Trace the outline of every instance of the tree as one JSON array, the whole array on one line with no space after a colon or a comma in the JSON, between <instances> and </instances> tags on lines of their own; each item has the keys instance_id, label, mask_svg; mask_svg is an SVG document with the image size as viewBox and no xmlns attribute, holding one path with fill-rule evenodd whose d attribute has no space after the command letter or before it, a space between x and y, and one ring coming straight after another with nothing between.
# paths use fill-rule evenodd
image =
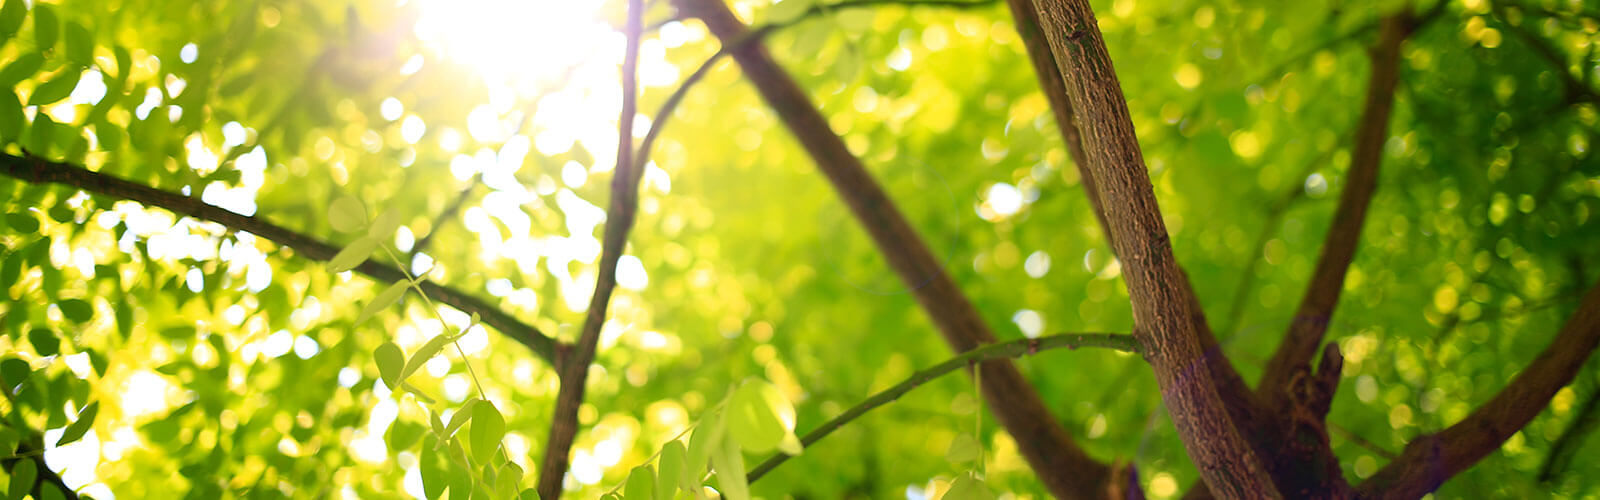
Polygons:
<instances>
[{"instance_id":1,"label":"tree","mask_svg":"<svg viewBox=\"0 0 1600 500\"><path fill-rule=\"evenodd\" d=\"M7 2L0 9L0 146L3 427L7 493L20 496L364 497L669 496L679 487L731 497L979 497L996 492L1074 498L1581 496L1595 492L1586 446L1600 390L1586 360L1600 341L1600 286L1596 286L1600 168L1594 156L1600 12L1579 2L1517 1L1330 3L920 0L607 2L602 4L223 2Z\"/></svg>"}]
</instances>

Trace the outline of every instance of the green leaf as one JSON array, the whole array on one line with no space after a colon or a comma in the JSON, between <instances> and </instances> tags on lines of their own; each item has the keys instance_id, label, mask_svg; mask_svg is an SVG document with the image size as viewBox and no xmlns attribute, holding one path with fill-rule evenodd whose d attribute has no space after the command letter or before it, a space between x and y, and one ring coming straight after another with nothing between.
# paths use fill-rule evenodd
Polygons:
<instances>
[{"instance_id":1,"label":"green leaf","mask_svg":"<svg viewBox=\"0 0 1600 500\"><path fill-rule=\"evenodd\" d=\"M954 481L946 492L940 500L994 500L995 496L982 481L978 479L969 471Z\"/></svg>"},{"instance_id":2,"label":"green leaf","mask_svg":"<svg viewBox=\"0 0 1600 500\"><path fill-rule=\"evenodd\" d=\"M27 11L23 1L19 0L6 0L3 7L0 7L0 36L9 37L15 34L20 28L26 17Z\"/></svg>"},{"instance_id":3,"label":"green leaf","mask_svg":"<svg viewBox=\"0 0 1600 500\"><path fill-rule=\"evenodd\" d=\"M423 485L424 497L431 500L439 498L448 485L448 462L442 461L438 449L442 443L439 437L432 435L424 436L422 444L422 449L418 457L420 472ZM437 416L433 416L434 420L437 420Z\"/></svg>"},{"instance_id":4,"label":"green leaf","mask_svg":"<svg viewBox=\"0 0 1600 500\"><path fill-rule=\"evenodd\" d=\"M687 449L687 455L683 475L683 484L684 488L692 491L699 490L712 450L720 449L725 433L725 428L723 424L722 413L719 409L715 409L702 418L702 422L696 428L691 436Z\"/></svg>"},{"instance_id":5,"label":"green leaf","mask_svg":"<svg viewBox=\"0 0 1600 500\"><path fill-rule=\"evenodd\" d=\"M783 0L767 9L767 21L771 23L780 24L785 24L796 20L806 13L813 4L813 0Z\"/></svg>"},{"instance_id":6,"label":"green leaf","mask_svg":"<svg viewBox=\"0 0 1600 500\"><path fill-rule=\"evenodd\" d=\"M30 459L18 460L11 471L9 490L9 498L14 500L22 498L27 495L37 478L37 466L34 460Z\"/></svg>"},{"instance_id":7,"label":"green leaf","mask_svg":"<svg viewBox=\"0 0 1600 500\"><path fill-rule=\"evenodd\" d=\"M391 285L382 291L365 306L356 320L357 325L363 323L377 313L391 306L401 299L407 289L411 285L409 281L402 280Z\"/></svg>"},{"instance_id":8,"label":"green leaf","mask_svg":"<svg viewBox=\"0 0 1600 500\"><path fill-rule=\"evenodd\" d=\"M514 463L506 463L496 474L494 487L497 498L512 498L516 496L523 477L525 473L521 467Z\"/></svg>"},{"instance_id":9,"label":"green leaf","mask_svg":"<svg viewBox=\"0 0 1600 500\"><path fill-rule=\"evenodd\" d=\"M445 436L453 436L455 432L473 416L473 408L482 401L477 398L470 398L454 413L445 428Z\"/></svg>"},{"instance_id":10,"label":"green leaf","mask_svg":"<svg viewBox=\"0 0 1600 500\"><path fill-rule=\"evenodd\" d=\"M35 38L37 46L37 51L42 52L53 49L59 35L60 23L52 7L43 3L34 3L33 8L35 31Z\"/></svg>"},{"instance_id":11,"label":"green leaf","mask_svg":"<svg viewBox=\"0 0 1600 500\"><path fill-rule=\"evenodd\" d=\"M404 368L401 373L400 378L404 380L421 367L432 358L447 344L456 338L446 333L441 333L428 341L416 351L406 363Z\"/></svg>"},{"instance_id":12,"label":"green leaf","mask_svg":"<svg viewBox=\"0 0 1600 500\"><path fill-rule=\"evenodd\" d=\"M38 86L30 97L28 104L32 106L46 105L54 103L68 97L76 87L81 77L81 72L76 69L68 68L59 73L53 78Z\"/></svg>"},{"instance_id":13,"label":"green leaf","mask_svg":"<svg viewBox=\"0 0 1600 500\"><path fill-rule=\"evenodd\" d=\"M97 375L103 377L108 367L108 360L104 354L94 350L88 350L87 353L92 367Z\"/></svg>"},{"instance_id":14,"label":"green leaf","mask_svg":"<svg viewBox=\"0 0 1600 500\"><path fill-rule=\"evenodd\" d=\"M53 356L59 353L60 340L53 331L43 328L35 328L30 331L28 335L29 341L36 353L42 356Z\"/></svg>"},{"instance_id":15,"label":"green leaf","mask_svg":"<svg viewBox=\"0 0 1600 500\"><path fill-rule=\"evenodd\" d=\"M352 242L328 262L328 271L336 273L351 270L367 260L377 248L378 240L371 238L364 237Z\"/></svg>"},{"instance_id":16,"label":"green leaf","mask_svg":"<svg viewBox=\"0 0 1600 500\"><path fill-rule=\"evenodd\" d=\"M17 432L6 426L0 425L0 455L11 455L16 449L21 436Z\"/></svg>"},{"instance_id":17,"label":"green leaf","mask_svg":"<svg viewBox=\"0 0 1600 500\"><path fill-rule=\"evenodd\" d=\"M330 205L328 211L328 221L335 230L341 232L355 232L365 228L368 222L366 208L360 200L352 196L343 195L333 201Z\"/></svg>"},{"instance_id":18,"label":"green leaf","mask_svg":"<svg viewBox=\"0 0 1600 500\"><path fill-rule=\"evenodd\" d=\"M646 464L634 468L627 477L624 490L624 500L652 500L655 496L655 483L656 475L654 470Z\"/></svg>"},{"instance_id":19,"label":"green leaf","mask_svg":"<svg viewBox=\"0 0 1600 500\"><path fill-rule=\"evenodd\" d=\"M663 446L658 459L658 475L655 483L657 488L655 498L659 500L675 500L678 488L682 480L684 467L686 459L686 448L682 441L673 440Z\"/></svg>"},{"instance_id":20,"label":"green leaf","mask_svg":"<svg viewBox=\"0 0 1600 500\"><path fill-rule=\"evenodd\" d=\"M402 381L400 384L401 389L409 393L419 401L427 405L431 405L435 403L433 399L407 382Z\"/></svg>"},{"instance_id":21,"label":"green leaf","mask_svg":"<svg viewBox=\"0 0 1600 500\"><path fill-rule=\"evenodd\" d=\"M14 61L6 66L4 70L0 70L0 86L10 86L34 75L43 66L44 58L36 53L27 53L20 56Z\"/></svg>"},{"instance_id":22,"label":"green leaf","mask_svg":"<svg viewBox=\"0 0 1600 500\"><path fill-rule=\"evenodd\" d=\"M17 358L11 357L0 361L0 377L4 382L4 389L9 393L20 385L31 375L32 369L28 362Z\"/></svg>"},{"instance_id":23,"label":"green leaf","mask_svg":"<svg viewBox=\"0 0 1600 500\"><path fill-rule=\"evenodd\" d=\"M765 381L752 379L747 381L736 390L729 400L725 418L729 436L740 443L744 449L757 453L764 453L773 450L793 428L794 410L788 401L780 395L775 386Z\"/></svg>"},{"instance_id":24,"label":"green leaf","mask_svg":"<svg viewBox=\"0 0 1600 500\"><path fill-rule=\"evenodd\" d=\"M780 452L792 456L797 456L803 453L803 445L797 436L792 432L788 432L780 442L777 447Z\"/></svg>"},{"instance_id":25,"label":"green leaf","mask_svg":"<svg viewBox=\"0 0 1600 500\"><path fill-rule=\"evenodd\" d=\"M852 8L850 9L840 9L836 11L834 17L837 24L840 28L849 31L858 32L865 31L871 28L878 12L878 9L868 8Z\"/></svg>"},{"instance_id":26,"label":"green leaf","mask_svg":"<svg viewBox=\"0 0 1600 500\"><path fill-rule=\"evenodd\" d=\"M367 237L382 241L387 239L392 236L401 224L401 216L397 211L391 208L387 208L379 214L368 230Z\"/></svg>"},{"instance_id":27,"label":"green leaf","mask_svg":"<svg viewBox=\"0 0 1600 500\"><path fill-rule=\"evenodd\" d=\"M33 233L38 231L39 227L38 219L30 213L23 212L21 213L11 213L6 215L7 224L16 231L22 233Z\"/></svg>"},{"instance_id":28,"label":"green leaf","mask_svg":"<svg viewBox=\"0 0 1600 500\"><path fill-rule=\"evenodd\" d=\"M969 415L977 411L978 405L976 398L970 393L960 393L953 398L950 407L952 412L959 415Z\"/></svg>"},{"instance_id":29,"label":"green leaf","mask_svg":"<svg viewBox=\"0 0 1600 500\"><path fill-rule=\"evenodd\" d=\"M481 400L472 410L472 425L469 431L469 441L471 445L474 459L477 463L488 463L498 451L501 440L504 436L505 426L504 418L491 402Z\"/></svg>"},{"instance_id":30,"label":"green leaf","mask_svg":"<svg viewBox=\"0 0 1600 500\"><path fill-rule=\"evenodd\" d=\"M58 302L58 306L66 319L78 323L83 323L91 320L94 314L94 309L91 303L84 300L76 299L68 299Z\"/></svg>"},{"instance_id":31,"label":"green leaf","mask_svg":"<svg viewBox=\"0 0 1600 500\"><path fill-rule=\"evenodd\" d=\"M68 60L84 66L93 66L93 36L90 31L79 23L68 21L65 26L65 52Z\"/></svg>"},{"instance_id":32,"label":"green leaf","mask_svg":"<svg viewBox=\"0 0 1600 500\"><path fill-rule=\"evenodd\" d=\"M518 496L518 500L541 500L541 497L535 489L530 488L522 490Z\"/></svg>"},{"instance_id":33,"label":"green leaf","mask_svg":"<svg viewBox=\"0 0 1600 500\"><path fill-rule=\"evenodd\" d=\"M968 434L960 434L955 437L947 451L945 458L950 462L956 464L961 464L977 460L980 456L981 452L981 446L974 437Z\"/></svg>"},{"instance_id":34,"label":"green leaf","mask_svg":"<svg viewBox=\"0 0 1600 500\"><path fill-rule=\"evenodd\" d=\"M374 358L378 366L381 378L389 388L396 390L399 386L399 373L405 362L404 354L400 347L391 342L384 342L374 352Z\"/></svg>"},{"instance_id":35,"label":"green leaf","mask_svg":"<svg viewBox=\"0 0 1600 500\"><path fill-rule=\"evenodd\" d=\"M98 411L98 401L90 403L81 410L78 415L76 420L65 429L55 445L57 447L62 446L80 439L93 427L94 420Z\"/></svg>"},{"instance_id":36,"label":"green leaf","mask_svg":"<svg viewBox=\"0 0 1600 500\"><path fill-rule=\"evenodd\" d=\"M726 439L712 454L712 460L718 483L718 490L722 492L724 498L730 500L750 500L749 487L746 476L746 469L738 443L731 439Z\"/></svg>"},{"instance_id":37,"label":"green leaf","mask_svg":"<svg viewBox=\"0 0 1600 500\"><path fill-rule=\"evenodd\" d=\"M20 139L25 121L25 117L21 103L14 92L10 90L0 91L0 143L16 141Z\"/></svg>"}]
</instances>

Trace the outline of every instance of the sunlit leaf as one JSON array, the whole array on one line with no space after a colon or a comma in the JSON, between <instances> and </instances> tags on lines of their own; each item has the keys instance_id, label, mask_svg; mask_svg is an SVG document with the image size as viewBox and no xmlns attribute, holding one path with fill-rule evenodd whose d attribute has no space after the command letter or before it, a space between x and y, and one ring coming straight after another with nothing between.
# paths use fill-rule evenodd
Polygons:
<instances>
[{"instance_id":1,"label":"sunlit leaf","mask_svg":"<svg viewBox=\"0 0 1600 500\"><path fill-rule=\"evenodd\" d=\"M487 463L498 451L501 440L504 436L504 427L505 423L503 417L491 402L480 400L472 410L472 425L469 431L469 439L471 446L474 460L479 463Z\"/></svg>"},{"instance_id":2,"label":"sunlit leaf","mask_svg":"<svg viewBox=\"0 0 1600 500\"><path fill-rule=\"evenodd\" d=\"M958 434L954 439L946 452L945 457L947 461L957 464L961 464L977 460L981 454L981 446L974 437L968 434Z\"/></svg>"},{"instance_id":3,"label":"sunlit leaf","mask_svg":"<svg viewBox=\"0 0 1600 500\"><path fill-rule=\"evenodd\" d=\"M26 78L32 77L43 66L44 60L43 56L32 52L23 54L0 70L0 85L10 86ZM6 4L11 5L11 1Z\"/></svg>"},{"instance_id":4,"label":"sunlit leaf","mask_svg":"<svg viewBox=\"0 0 1600 500\"><path fill-rule=\"evenodd\" d=\"M482 401L477 398L470 398L462 404L462 406L453 413L449 422L445 427L444 434L448 436L454 435L457 430L471 418L473 417L473 408Z\"/></svg>"},{"instance_id":5,"label":"sunlit leaf","mask_svg":"<svg viewBox=\"0 0 1600 500\"><path fill-rule=\"evenodd\" d=\"M792 432L787 432L783 438L777 446L778 450L783 453L792 456L797 456L803 453L803 445L799 438Z\"/></svg>"},{"instance_id":6,"label":"sunlit leaf","mask_svg":"<svg viewBox=\"0 0 1600 500\"><path fill-rule=\"evenodd\" d=\"M963 392L955 396L952 400L950 408L953 413L960 415L968 415L978 411L978 403L976 399L972 394Z\"/></svg>"},{"instance_id":7,"label":"sunlit leaf","mask_svg":"<svg viewBox=\"0 0 1600 500\"><path fill-rule=\"evenodd\" d=\"M418 455L418 460L424 493L424 497L430 499L437 499L449 485L448 470L449 466L448 462L441 459L439 449L442 442L438 436L431 434L423 438L421 451ZM441 425L436 431L443 430ZM437 420L436 415L433 420Z\"/></svg>"},{"instance_id":8,"label":"sunlit leaf","mask_svg":"<svg viewBox=\"0 0 1600 500\"><path fill-rule=\"evenodd\" d=\"M707 413L693 432L689 441L683 476L683 485L686 490L698 490L701 485L701 481L712 453L721 448L725 432L722 415L722 411L713 410Z\"/></svg>"},{"instance_id":9,"label":"sunlit leaf","mask_svg":"<svg viewBox=\"0 0 1600 500\"><path fill-rule=\"evenodd\" d=\"M337 273L350 270L366 261L377 248L380 241L372 238L363 237L352 242L332 258L328 263L328 271Z\"/></svg>"},{"instance_id":10,"label":"sunlit leaf","mask_svg":"<svg viewBox=\"0 0 1600 500\"><path fill-rule=\"evenodd\" d=\"M674 439L665 444L660 452L658 460L658 474L655 484L657 488L655 498L659 500L675 500L678 489L684 475L684 468L687 454L685 445L679 440Z\"/></svg>"},{"instance_id":11,"label":"sunlit leaf","mask_svg":"<svg viewBox=\"0 0 1600 500\"><path fill-rule=\"evenodd\" d=\"M497 498L513 498L517 496L519 488L525 472L521 467L514 463L506 463L496 475L495 486L495 490Z\"/></svg>"},{"instance_id":12,"label":"sunlit leaf","mask_svg":"<svg viewBox=\"0 0 1600 500\"><path fill-rule=\"evenodd\" d=\"M714 450L711 457L717 480L718 488L726 499L733 500L749 500L749 487L746 476L746 470L739 444L732 439L725 439L718 448Z\"/></svg>"},{"instance_id":13,"label":"sunlit leaf","mask_svg":"<svg viewBox=\"0 0 1600 500\"><path fill-rule=\"evenodd\" d=\"M377 313L391 306L400 300L410 285L410 281L400 281L391 285L375 296L362 310L356 321L357 325L363 323Z\"/></svg>"},{"instance_id":14,"label":"sunlit leaf","mask_svg":"<svg viewBox=\"0 0 1600 500\"><path fill-rule=\"evenodd\" d=\"M17 32L24 21L26 17L27 11L23 1L5 1L3 7L0 7L0 36L9 37Z\"/></svg>"},{"instance_id":15,"label":"sunlit leaf","mask_svg":"<svg viewBox=\"0 0 1600 500\"><path fill-rule=\"evenodd\" d=\"M788 401L768 382L751 379L740 386L729 399L725 418L729 436L738 441L747 451L763 453L773 450L793 428L794 410Z\"/></svg>"},{"instance_id":16,"label":"sunlit leaf","mask_svg":"<svg viewBox=\"0 0 1600 500\"><path fill-rule=\"evenodd\" d=\"M399 377L403 380L425 365L425 363L437 355L442 348L455 339L447 333L442 333L430 339L415 351L407 362Z\"/></svg>"},{"instance_id":17,"label":"sunlit leaf","mask_svg":"<svg viewBox=\"0 0 1600 500\"><path fill-rule=\"evenodd\" d=\"M381 378L389 388L398 388L399 376L405 361L404 354L399 346L391 342L385 342L376 348L374 352L374 358L378 366Z\"/></svg>"},{"instance_id":18,"label":"sunlit leaf","mask_svg":"<svg viewBox=\"0 0 1600 500\"><path fill-rule=\"evenodd\" d=\"M98 411L98 401L87 404L78 414L77 419L65 428L57 441L54 446L63 446L81 439L93 426L94 421Z\"/></svg>"},{"instance_id":19,"label":"sunlit leaf","mask_svg":"<svg viewBox=\"0 0 1600 500\"><path fill-rule=\"evenodd\" d=\"M399 212L392 208L385 208L377 217L368 229L367 237L380 241L383 241L393 235L402 222Z\"/></svg>"},{"instance_id":20,"label":"sunlit leaf","mask_svg":"<svg viewBox=\"0 0 1600 500\"><path fill-rule=\"evenodd\" d=\"M967 472L955 480L940 500L993 500L996 498L984 482L976 478L971 472Z\"/></svg>"},{"instance_id":21,"label":"sunlit leaf","mask_svg":"<svg viewBox=\"0 0 1600 500\"><path fill-rule=\"evenodd\" d=\"M647 464L632 469L625 482L624 495L624 500L652 500L655 496L655 486L656 472Z\"/></svg>"},{"instance_id":22,"label":"sunlit leaf","mask_svg":"<svg viewBox=\"0 0 1600 500\"><path fill-rule=\"evenodd\" d=\"M366 227L368 223L368 215L364 204L357 198L348 195L344 195L337 198L330 204L327 215L329 223L338 232L356 232Z\"/></svg>"}]
</instances>

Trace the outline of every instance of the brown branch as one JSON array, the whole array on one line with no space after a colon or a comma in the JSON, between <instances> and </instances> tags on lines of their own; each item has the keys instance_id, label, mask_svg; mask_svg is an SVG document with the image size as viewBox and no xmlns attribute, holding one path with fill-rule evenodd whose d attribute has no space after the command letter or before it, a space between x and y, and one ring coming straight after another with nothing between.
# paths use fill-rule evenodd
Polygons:
<instances>
[{"instance_id":1,"label":"brown branch","mask_svg":"<svg viewBox=\"0 0 1600 500\"><path fill-rule=\"evenodd\" d=\"M1553 396L1572 379L1600 342L1600 283L1591 288L1552 342L1500 392L1459 422L1438 432L1418 437L1410 442L1397 460L1391 462L1357 487L1363 498L1414 499L1433 491L1445 481L1499 448L1506 439L1525 426L1544 410Z\"/></svg>"},{"instance_id":2,"label":"brown branch","mask_svg":"<svg viewBox=\"0 0 1600 500\"><path fill-rule=\"evenodd\" d=\"M746 43L733 48L732 54L763 99L774 109L853 212L902 281L910 285L915 296L954 351L963 352L994 341L995 336L896 207L857 157L853 156L810 101L806 94L759 43ZM981 364L983 390L999 420L1015 438L1022 453L1051 492L1062 498L1094 498L1104 494L1100 487L1109 473L1109 466L1092 458L1073 442L1012 363L1000 360ZM700 18L725 45L744 39L749 30L718 0L676 0L681 12Z\"/></svg>"},{"instance_id":3,"label":"brown branch","mask_svg":"<svg viewBox=\"0 0 1600 500\"><path fill-rule=\"evenodd\" d=\"M325 261L332 259L341 248L252 216L246 216L207 204L196 198L184 196L86 169L79 166L30 156L22 157L0 153L0 173L30 183L49 183L60 184L103 196L129 200L175 213L219 224L232 230L247 232L293 250L312 260ZM533 326L523 322L487 302L455 289L425 281L419 284L427 295L464 312L478 314L484 323L526 346L541 358L556 365L557 342ZM353 269L378 281L393 283L405 279L405 272L371 258Z\"/></svg>"},{"instance_id":4,"label":"brown branch","mask_svg":"<svg viewBox=\"0 0 1600 500\"><path fill-rule=\"evenodd\" d=\"M626 45L621 77L622 103L618 126L617 161L611 185L611 199L607 214L598 278L578 341L567 354L560 366L560 382L555 409L541 466L537 491L541 498L556 499L560 497L564 477L569 465L571 447L578 428L578 412L583 400L590 365L593 360L611 296L616 284L616 268L627 242L628 235L635 221L640 173L633 160L633 125L637 107L637 66L642 28L643 0L629 0L627 6Z\"/></svg>"},{"instance_id":5,"label":"brown branch","mask_svg":"<svg viewBox=\"0 0 1600 500\"><path fill-rule=\"evenodd\" d=\"M1346 174L1340 201L1307 290L1283 340L1269 361L1257 391L1268 408L1281 407L1288 397L1285 390L1294 371L1308 366L1321 343L1341 294L1346 275L1359 244L1365 217L1375 189L1399 77L1400 46L1414 26L1406 10L1381 22L1379 40L1371 52L1372 66L1364 109L1355 135L1351 164Z\"/></svg>"},{"instance_id":6,"label":"brown branch","mask_svg":"<svg viewBox=\"0 0 1600 500\"><path fill-rule=\"evenodd\" d=\"M872 410L899 399L903 395L932 380L977 362L999 359L1015 358L1035 354L1040 351L1060 348L1099 347L1128 352L1137 353L1141 351L1139 344L1132 336L1123 334L1068 333L1029 339L1025 338L986 346L967 351L941 363L919 371L900 383L876 393L801 437L802 445L808 447L850 422ZM790 455L777 452L748 473L748 481L754 482L789 459Z\"/></svg>"},{"instance_id":7,"label":"brown branch","mask_svg":"<svg viewBox=\"0 0 1600 500\"><path fill-rule=\"evenodd\" d=\"M1117 77L1090 5L1085 0L1036 0L1042 28L1048 39L1073 110L1081 116L1084 149L1104 207L1114 249L1122 262L1135 318L1135 334L1144 346L1162 392L1163 400L1192 459L1211 488L1225 498L1276 496L1278 492L1249 441L1239 431L1223 388L1229 383L1210 367L1219 364L1208 358L1222 356L1204 324L1203 312L1173 254Z\"/></svg>"}]
</instances>

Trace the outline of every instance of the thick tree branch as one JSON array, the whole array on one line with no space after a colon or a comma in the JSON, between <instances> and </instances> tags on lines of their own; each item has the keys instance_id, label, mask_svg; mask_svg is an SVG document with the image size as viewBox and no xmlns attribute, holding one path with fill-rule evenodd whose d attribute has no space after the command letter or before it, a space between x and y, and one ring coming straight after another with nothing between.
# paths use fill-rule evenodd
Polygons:
<instances>
[{"instance_id":1,"label":"thick tree branch","mask_svg":"<svg viewBox=\"0 0 1600 500\"><path fill-rule=\"evenodd\" d=\"M253 216L245 216L205 203L198 199L164 191L77 166L36 157L22 157L0 153L0 173L30 183L52 183L65 185L103 196L129 200L182 215L220 224L232 230L247 232L293 250L313 260L326 261L334 257L340 248ZM443 303L465 312L478 314L485 323L527 347L544 360L556 364L557 343L534 327L519 320L500 309L466 293L426 281L420 284L425 293ZM374 259L363 262L355 270L376 280L393 283L405 278L401 269L383 264Z\"/></svg>"},{"instance_id":2,"label":"thick tree branch","mask_svg":"<svg viewBox=\"0 0 1600 500\"><path fill-rule=\"evenodd\" d=\"M1433 491L1445 481L1499 448L1504 441L1539 415L1560 388L1569 383L1600 342L1600 284L1596 284L1588 292L1552 342L1501 391L1462 420L1438 432L1418 437L1409 443L1398 459L1388 464L1358 487L1358 492L1365 498L1414 499Z\"/></svg>"},{"instance_id":3,"label":"thick tree branch","mask_svg":"<svg viewBox=\"0 0 1600 500\"><path fill-rule=\"evenodd\" d=\"M610 300L616 284L616 267L626 245L628 236L635 221L640 173L633 160L633 125L637 107L637 66L642 28L643 0L629 0L627 6L626 45L622 71L622 103L618 126L617 161L611 185L611 199L604 231L600 266L596 284L579 338L559 367L561 373L556 405L541 465L537 490L541 498L555 499L560 497L571 449L578 427L578 410L583 401L590 365L593 360Z\"/></svg>"},{"instance_id":4,"label":"thick tree branch","mask_svg":"<svg viewBox=\"0 0 1600 500\"><path fill-rule=\"evenodd\" d=\"M1042 28L1048 39L1072 107L1086 125L1081 131L1088 164L1098 185L1114 247L1122 262L1137 325L1134 333L1145 347L1163 394L1163 400L1190 455L1213 491L1226 498L1276 496L1277 492L1264 466L1229 414L1231 405L1222 388L1227 384L1216 375L1207 356L1221 356L1204 325L1203 313L1174 257L1121 89L1091 8L1085 0L1036 0Z\"/></svg>"},{"instance_id":5,"label":"thick tree branch","mask_svg":"<svg viewBox=\"0 0 1600 500\"><path fill-rule=\"evenodd\" d=\"M1394 92L1399 80L1400 46L1414 26L1407 13L1403 11L1381 22L1379 39L1371 52L1372 66L1364 109L1355 135L1351 164L1346 174L1340 201L1307 290L1283 340L1269 361L1257 390L1267 408L1278 407L1289 397L1284 391L1294 370L1308 366L1323 338L1341 294L1346 275L1359 244L1366 214L1375 189L1394 100Z\"/></svg>"},{"instance_id":6,"label":"thick tree branch","mask_svg":"<svg viewBox=\"0 0 1600 500\"><path fill-rule=\"evenodd\" d=\"M1139 344L1130 334L1067 333L1029 339L1019 339L969 350L946 361L912 374L908 379L873 395L801 437L802 444L808 447L840 428L870 411L899 399L903 395L928 382L949 373L982 361L1020 357L1035 354L1041 351L1062 348L1096 347L1136 353L1141 351ZM788 454L776 453L749 472L748 481L754 482L790 458Z\"/></svg>"},{"instance_id":7,"label":"thick tree branch","mask_svg":"<svg viewBox=\"0 0 1600 500\"><path fill-rule=\"evenodd\" d=\"M731 52L764 100L772 106L856 216L902 281L912 285L913 293L953 349L960 353L994 341L995 337L973 307L858 158L852 155L803 91L758 42L735 45ZM1062 498L1092 498L1104 495L1101 486L1110 468L1086 454L1056 422L1033 389L1009 361L999 360L981 364L983 390L997 418L1016 439L1021 452L1051 492ZM719 0L676 0L681 12L700 18L727 47L745 38L749 30Z\"/></svg>"}]
</instances>

